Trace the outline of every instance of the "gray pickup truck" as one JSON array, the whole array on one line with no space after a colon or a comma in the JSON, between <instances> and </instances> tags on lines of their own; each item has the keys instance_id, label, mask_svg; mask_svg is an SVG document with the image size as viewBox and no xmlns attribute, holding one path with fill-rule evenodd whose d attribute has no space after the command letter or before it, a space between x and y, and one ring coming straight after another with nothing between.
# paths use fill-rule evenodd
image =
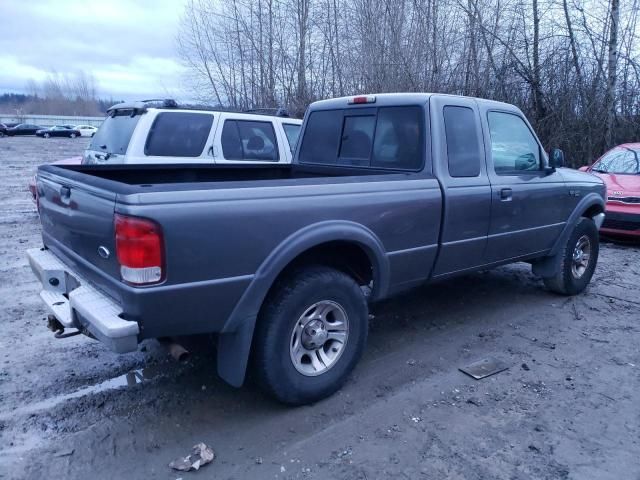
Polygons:
<instances>
[{"instance_id":1,"label":"gray pickup truck","mask_svg":"<svg viewBox=\"0 0 640 480\"><path fill-rule=\"evenodd\" d=\"M427 282L514 262L527 261L550 290L567 295L580 293L591 279L598 258L598 229L604 219L605 185L593 175L562 168L563 154L557 149L548 158L524 114L512 105L479 99L433 94L385 94L324 100L309 106L292 165L284 166L114 166L46 165L38 169L37 186L44 248L28 251L31 267L44 287L40 295L62 328L74 328L119 352L134 351L143 339L217 333L217 369L221 377L235 387L243 384L248 364L260 385L278 400L291 404L311 403L336 391L354 368L366 344L369 304Z\"/></svg>"}]
</instances>

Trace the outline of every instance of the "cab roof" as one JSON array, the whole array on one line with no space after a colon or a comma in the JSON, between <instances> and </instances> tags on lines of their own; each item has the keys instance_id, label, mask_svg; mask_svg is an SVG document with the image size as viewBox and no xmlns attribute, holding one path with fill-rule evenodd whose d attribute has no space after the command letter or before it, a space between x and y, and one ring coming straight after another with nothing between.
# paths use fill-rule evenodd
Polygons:
<instances>
[{"instance_id":1,"label":"cab roof","mask_svg":"<svg viewBox=\"0 0 640 480\"><path fill-rule=\"evenodd\" d=\"M515 109L513 105L502 102L474 97L436 93L427 93L418 92L414 93L389 93L369 94L355 95L317 101L311 104L310 110L318 110L335 109L349 107L355 107L390 106L407 105L426 104L431 97L441 97L464 98L473 100L479 105L483 105L496 108L507 109ZM354 102L354 99L366 97L375 98L374 102Z\"/></svg>"}]
</instances>

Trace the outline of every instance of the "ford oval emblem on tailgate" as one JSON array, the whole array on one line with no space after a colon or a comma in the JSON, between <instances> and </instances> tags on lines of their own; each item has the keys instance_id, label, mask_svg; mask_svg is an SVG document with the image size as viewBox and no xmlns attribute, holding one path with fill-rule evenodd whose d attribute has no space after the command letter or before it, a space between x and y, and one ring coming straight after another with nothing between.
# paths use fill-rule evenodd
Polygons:
<instances>
[{"instance_id":1,"label":"ford oval emblem on tailgate","mask_svg":"<svg viewBox=\"0 0 640 480\"><path fill-rule=\"evenodd\" d=\"M110 254L110 252L107 248L103 246L99 246L98 248L98 252L99 256L105 259L109 258Z\"/></svg>"}]
</instances>

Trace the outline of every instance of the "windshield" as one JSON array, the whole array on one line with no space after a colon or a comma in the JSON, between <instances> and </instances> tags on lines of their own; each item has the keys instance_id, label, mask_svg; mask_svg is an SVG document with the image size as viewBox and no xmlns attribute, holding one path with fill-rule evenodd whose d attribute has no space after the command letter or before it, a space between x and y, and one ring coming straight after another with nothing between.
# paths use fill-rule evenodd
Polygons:
<instances>
[{"instance_id":1,"label":"windshield","mask_svg":"<svg viewBox=\"0 0 640 480\"><path fill-rule=\"evenodd\" d=\"M129 142L139 119L140 115L131 116L131 110L118 110L114 116L108 116L95 134L89 148L91 150L112 154L126 154Z\"/></svg>"},{"instance_id":2,"label":"windshield","mask_svg":"<svg viewBox=\"0 0 640 480\"><path fill-rule=\"evenodd\" d=\"M592 170L598 172L616 174L640 174L640 149L624 147L621 147L606 154L593 166Z\"/></svg>"}]
</instances>

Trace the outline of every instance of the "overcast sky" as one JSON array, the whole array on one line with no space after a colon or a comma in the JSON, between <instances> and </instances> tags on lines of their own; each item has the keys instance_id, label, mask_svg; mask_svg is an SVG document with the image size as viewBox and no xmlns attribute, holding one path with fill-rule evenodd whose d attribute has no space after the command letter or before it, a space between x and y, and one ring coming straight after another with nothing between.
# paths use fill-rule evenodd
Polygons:
<instances>
[{"instance_id":1,"label":"overcast sky","mask_svg":"<svg viewBox=\"0 0 640 480\"><path fill-rule=\"evenodd\" d=\"M103 98L112 96L116 99L138 99L145 97L184 96L182 67L176 52L175 39L185 0L0 0L0 92L24 92L28 80L42 81L50 71L71 75L81 71L93 75L97 81L98 95Z\"/></svg>"}]
</instances>

